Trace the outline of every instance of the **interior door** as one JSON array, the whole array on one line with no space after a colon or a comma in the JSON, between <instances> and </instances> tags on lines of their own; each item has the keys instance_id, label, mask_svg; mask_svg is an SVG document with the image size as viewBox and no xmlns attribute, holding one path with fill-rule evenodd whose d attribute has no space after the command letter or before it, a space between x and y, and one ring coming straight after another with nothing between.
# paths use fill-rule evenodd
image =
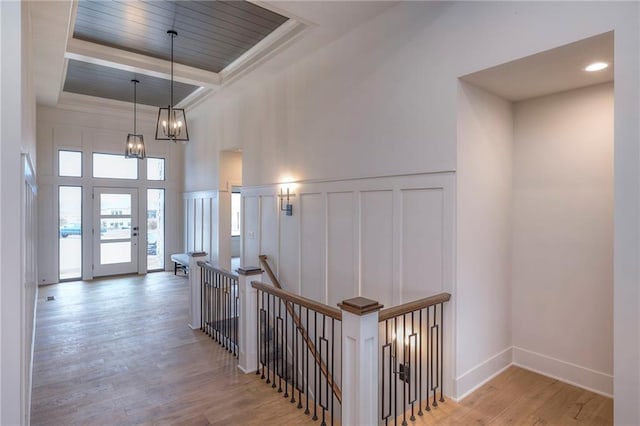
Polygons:
<instances>
[{"instance_id":1,"label":"interior door","mask_svg":"<svg viewBox=\"0 0 640 426\"><path fill-rule=\"evenodd\" d=\"M136 188L109 188L95 187L93 193L94 214L93 229L93 239L94 243L93 258L93 277L119 274L136 273L138 269L138 194Z\"/></svg>"}]
</instances>

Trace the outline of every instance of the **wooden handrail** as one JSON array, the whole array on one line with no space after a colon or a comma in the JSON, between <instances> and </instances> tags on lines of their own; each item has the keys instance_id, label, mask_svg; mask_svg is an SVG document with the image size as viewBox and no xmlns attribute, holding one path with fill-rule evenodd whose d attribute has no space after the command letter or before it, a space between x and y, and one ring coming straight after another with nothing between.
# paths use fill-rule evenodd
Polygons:
<instances>
[{"instance_id":1,"label":"wooden handrail","mask_svg":"<svg viewBox=\"0 0 640 426\"><path fill-rule=\"evenodd\" d=\"M340 321L342 320L342 311L336 308L331 307L307 298L303 297L258 281L252 281L251 283L252 287L280 298L288 302L300 305L307 309L315 311Z\"/></svg>"},{"instance_id":2,"label":"wooden handrail","mask_svg":"<svg viewBox=\"0 0 640 426\"><path fill-rule=\"evenodd\" d=\"M451 296L449 293L441 293L436 295L413 301L400 305L384 309L379 312L379 322L380 322L415 311L449 301Z\"/></svg>"},{"instance_id":3,"label":"wooden handrail","mask_svg":"<svg viewBox=\"0 0 640 426\"><path fill-rule=\"evenodd\" d=\"M269 278L275 287L279 289L282 289L282 287L275 275L271 269L270 266L267 261L267 256L265 255L259 255L259 260L262 266L269 277Z\"/></svg>"},{"instance_id":4,"label":"wooden handrail","mask_svg":"<svg viewBox=\"0 0 640 426\"><path fill-rule=\"evenodd\" d=\"M342 400L341 390L334 380L325 363L316 349L312 340L309 336L300 319L295 312L293 303L296 303L308 309L311 309L338 320L342 321L342 312L337 309L294 294L283 290L279 282L273 273L267 261L267 255L260 255L259 260L274 285L274 288L258 281L254 281L250 284L255 288L285 299L285 305L286 309L293 319L296 325L301 332L302 337L315 361L319 366L322 373L330 384L334 394L340 404Z\"/></svg>"},{"instance_id":5,"label":"wooden handrail","mask_svg":"<svg viewBox=\"0 0 640 426\"><path fill-rule=\"evenodd\" d=\"M210 270L219 274L227 277L233 280L238 280L239 276L230 272L226 270L213 265L207 262L201 261L197 261L197 265L204 269Z\"/></svg>"}]
</instances>

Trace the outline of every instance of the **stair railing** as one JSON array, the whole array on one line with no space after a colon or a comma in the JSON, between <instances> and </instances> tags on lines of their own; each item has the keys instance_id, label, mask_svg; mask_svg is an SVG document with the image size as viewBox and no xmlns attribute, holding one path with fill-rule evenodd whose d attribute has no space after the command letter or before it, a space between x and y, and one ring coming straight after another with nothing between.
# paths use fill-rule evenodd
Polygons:
<instances>
[{"instance_id":1,"label":"stair railing","mask_svg":"<svg viewBox=\"0 0 640 426\"><path fill-rule=\"evenodd\" d=\"M239 308L238 275L232 273L205 262L196 263L201 269L200 292L201 314L200 329L237 357L239 352L238 347L238 318Z\"/></svg>"},{"instance_id":2,"label":"stair railing","mask_svg":"<svg viewBox=\"0 0 640 426\"><path fill-rule=\"evenodd\" d=\"M258 321L257 344L258 351L256 373L286 398L290 398L291 403L298 402L297 409L304 408L307 415L312 415L313 420L321 420L323 425L329 422L333 424L340 416L341 392L335 378L340 377L341 367L341 329L342 311L261 282L254 281L250 284L257 292L257 317Z\"/></svg>"},{"instance_id":3,"label":"stair railing","mask_svg":"<svg viewBox=\"0 0 640 426\"><path fill-rule=\"evenodd\" d=\"M395 425L401 415L403 426L407 424L407 414L410 420L415 421L415 415L423 416L423 408L429 411L445 401L443 385L444 318L444 304L450 300L450 294L443 293L379 311L380 339L381 350L380 355L380 404L381 420L386 424L392 420Z\"/></svg>"},{"instance_id":4,"label":"stair railing","mask_svg":"<svg viewBox=\"0 0 640 426\"><path fill-rule=\"evenodd\" d=\"M330 385L339 403L342 403L342 393L340 388L333 378L325 362L316 350L315 344L308 334L303 326L299 316L288 302L285 305L288 313L292 318L295 324L299 329L304 342L307 346L315 361L318 365L322 374L323 374ZM275 288L282 290L282 286L270 267L266 255L260 255L259 258L261 265L269 277ZM331 312L340 314L340 310L318 303L309 299L305 299L314 304L317 309L329 309ZM336 319L341 320L341 317Z\"/></svg>"}]
</instances>

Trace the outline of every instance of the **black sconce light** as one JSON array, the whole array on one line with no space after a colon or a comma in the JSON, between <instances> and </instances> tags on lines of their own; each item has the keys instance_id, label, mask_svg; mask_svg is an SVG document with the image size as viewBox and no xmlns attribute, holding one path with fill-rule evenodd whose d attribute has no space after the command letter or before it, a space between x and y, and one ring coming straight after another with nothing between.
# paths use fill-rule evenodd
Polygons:
<instances>
[{"instance_id":1,"label":"black sconce light","mask_svg":"<svg viewBox=\"0 0 640 426\"><path fill-rule=\"evenodd\" d=\"M290 197L296 196L294 194L290 194L290 190L288 186L287 185L286 194L286 203L285 200L285 194L283 194L283 190L281 187L280 192L280 210L285 212L286 216L292 216L293 212L293 206L290 202Z\"/></svg>"}]
</instances>

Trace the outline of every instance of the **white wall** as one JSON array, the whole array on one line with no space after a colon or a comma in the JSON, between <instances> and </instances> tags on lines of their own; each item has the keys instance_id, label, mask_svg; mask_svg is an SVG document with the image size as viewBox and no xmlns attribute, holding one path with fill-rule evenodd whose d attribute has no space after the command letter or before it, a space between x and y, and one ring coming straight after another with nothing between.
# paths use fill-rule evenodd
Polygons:
<instances>
[{"instance_id":1,"label":"white wall","mask_svg":"<svg viewBox=\"0 0 640 426\"><path fill-rule=\"evenodd\" d=\"M460 76L611 30L615 31L616 64L615 77L616 121L616 319L616 420L628 423L640 423L640 367L638 362L640 343L640 296L638 288L639 162L637 143L639 131L637 118L639 86L638 4L602 2L467 2L463 3L402 2L325 47L308 53L308 57L265 78L246 77L241 85L229 86L189 112L193 143L187 146L185 188L189 192L217 187L215 172L207 169L218 162L218 151L238 147L243 149L243 185L256 186L280 182L285 174L300 180L320 181L353 177L372 177L455 170L456 164L456 111ZM292 221L280 230L283 248L293 260L300 254L292 243L298 236ZM323 217L325 205L310 196L299 206L306 218ZM471 322L459 331L458 340L473 339L486 326L479 322ZM280 273L296 278L299 263L281 263ZM255 244L244 251L250 260L257 255ZM246 206L257 209L259 200L246 198ZM400 271L392 270L392 277L398 277ZM245 245L253 238L245 234ZM469 356L481 358L481 352ZM339 273L330 269L329 276Z\"/></svg>"},{"instance_id":2,"label":"white wall","mask_svg":"<svg viewBox=\"0 0 640 426\"><path fill-rule=\"evenodd\" d=\"M613 141L614 134L613 84L605 84L516 103L515 109L513 260L513 328L514 362L607 394L613 394Z\"/></svg>"},{"instance_id":3,"label":"white wall","mask_svg":"<svg viewBox=\"0 0 640 426\"><path fill-rule=\"evenodd\" d=\"M458 396L465 395L477 385L511 363L511 230L512 208L512 152L514 128L512 106L508 101L461 81L458 95L457 152L457 204L456 285L457 303L456 318L458 330L456 343L457 363L456 391ZM476 332L471 334L464 332L475 328Z\"/></svg>"},{"instance_id":4,"label":"white wall","mask_svg":"<svg viewBox=\"0 0 640 426\"><path fill-rule=\"evenodd\" d=\"M139 207L140 242L146 241L146 188L165 188L165 269L172 270L172 264L169 259L170 254L182 251L181 243L183 227L181 192L183 184L183 146L154 140L155 123L151 114L138 114L138 127L145 137L147 157L165 157L165 181L146 181L146 161L139 161L139 179L128 181L117 179L96 179L92 177L92 152L122 154L127 134L132 130L132 114L125 110L91 111L86 107L84 112L38 106L37 134L38 144L38 180L40 196L39 211L39 284L46 284L58 282L58 237L58 213L57 194L59 185L83 185L83 220L84 224L83 245L83 279L91 279L93 245L90 226L85 225L93 223L93 206L91 196L93 187L130 187L138 189ZM58 177L58 149L82 150L83 154L83 178ZM146 244L138 244L138 273L146 273Z\"/></svg>"},{"instance_id":5,"label":"white wall","mask_svg":"<svg viewBox=\"0 0 640 426\"><path fill-rule=\"evenodd\" d=\"M32 212L26 208L28 204L23 166L24 158L28 156L35 162L35 102L30 55L31 41L29 7L27 2L1 2L0 7L1 64L0 69L1 88L0 157L1 161L0 174L0 327L2 331L0 337L0 423L9 425L28 424L29 420L33 327L37 289L31 275L35 269L34 265L36 261L31 252L35 238L33 223L27 220Z\"/></svg>"}]
</instances>

